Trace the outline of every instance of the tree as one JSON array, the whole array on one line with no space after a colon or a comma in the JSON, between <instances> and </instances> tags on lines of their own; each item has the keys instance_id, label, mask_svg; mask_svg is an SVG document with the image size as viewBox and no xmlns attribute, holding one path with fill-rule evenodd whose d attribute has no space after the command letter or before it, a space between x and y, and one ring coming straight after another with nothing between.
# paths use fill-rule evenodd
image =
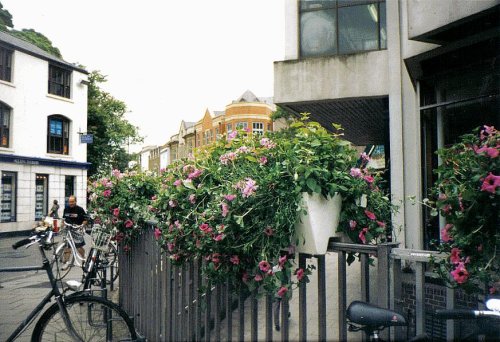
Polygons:
<instances>
[{"instance_id":1,"label":"tree","mask_svg":"<svg viewBox=\"0 0 500 342\"><path fill-rule=\"evenodd\" d=\"M31 43L45 51L59 58L63 58L58 48L53 46L52 42L43 34L38 32L33 29L23 29L20 31L14 29L13 20L12 16L8 10L3 8L3 6L0 1L0 30L5 31L12 35L16 37L24 40Z\"/></svg>"},{"instance_id":2,"label":"tree","mask_svg":"<svg viewBox=\"0 0 500 342\"><path fill-rule=\"evenodd\" d=\"M13 23L12 16L8 10L4 9L3 10L3 6L0 1L0 30L6 31L7 29L7 27L13 28Z\"/></svg>"},{"instance_id":3,"label":"tree","mask_svg":"<svg viewBox=\"0 0 500 342\"><path fill-rule=\"evenodd\" d=\"M87 132L94 135L93 143L88 145L87 154L87 160L92 164L89 170L89 177L108 175L112 169L118 169L123 171L127 168L129 161L134 160L135 156L130 154L125 150L124 146L143 141L142 137L139 135L137 127L128 122L124 116L127 110L126 103L116 99L108 93L102 90L99 85L106 82L106 76L102 75L99 71L94 71L89 75L88 98L88 111Z\"/></svg>"},{"instance_id":4,"label":"tree","mask_svg":"<svg viewBox=\"0 0 500 342\"><path fill-rule=\"evenodd\" d=\"M44 35L32 29L22 29L21 31L13 30L9 31L10 34L17 37L29 42L35 45L45 51L58 58L63 58L58 48L53 46L51 41Z\"/></svg>"}]
</instances>

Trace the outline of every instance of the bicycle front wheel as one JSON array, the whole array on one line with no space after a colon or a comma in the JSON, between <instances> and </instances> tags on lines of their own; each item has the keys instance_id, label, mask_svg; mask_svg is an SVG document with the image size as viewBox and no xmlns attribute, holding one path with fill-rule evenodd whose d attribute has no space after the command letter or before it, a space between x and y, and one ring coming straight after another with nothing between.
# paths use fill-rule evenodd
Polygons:
<instances>
[{"instance_id":1,"label":"bicycle front wheel","mask_svg":"<svg viewBox=\"0 0 500 342\"><path fill-rule=\"evenodd\" d=\"M84 295L82 296L66 297L64 304L68 312L69 321L82 341L135 341L137 337L132 320L128 316L125 311L112 302L99 297ZM55 303L40 317L34 329L32 336L32 341L74 341L67 328L57 303Z\"/></svg>"},{"instance_id":2,"label":"bicycle front wheel","mask_svg":"<svg viewBox=\"0 0 500 342\"><path fill-rule=\"evenodd\" d=\"M69 244L65 242L61 242L56 248L53 256L50 262L52 270L56 280L61 280L68 274L72 267L74 262L74 258L70 250Z\"/></svg>"}]
</instances>

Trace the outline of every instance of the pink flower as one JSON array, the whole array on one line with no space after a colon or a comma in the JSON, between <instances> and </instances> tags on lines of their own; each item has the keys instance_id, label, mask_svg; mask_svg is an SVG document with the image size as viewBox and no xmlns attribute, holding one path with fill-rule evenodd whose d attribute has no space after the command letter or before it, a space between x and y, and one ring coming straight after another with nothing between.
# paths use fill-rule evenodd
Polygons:
<instances>
[{"instance_id":1,"label":"pink flower","mask_svg":"<svg viewBox=\"0 0 500 342\"><path fill-rule=\"evenodd\" d=\"M221 204L222 212L222 216L225 217L228 215L229 211L229 206L225 203L224 202Z\"/></svg>"},{"instance_id":2,"label":"pink flower","mask_svg":"<svg viewBox=\"0 0 500 342\"><path fill-rule=\"evenodd\" d=\"M236 198L236 195L230 194L226 195L224 197L226 200L231 202L232 201Z\"/></svg>"},{"instance_id":3,"label":"pink flower","mask_svg":"<svg viewBox=\"0 0 500 342\"><path fill-rule=\"evenodd\" d=\"M190 203L195 204L196 202L196 195L194 194L190 194L189 199Z\"/></svg>"},{"instance_id":4,"label":"pink flower","mask_svg":"<svg viewBox=\"0 0 500 342\"><path fill-rule=\"evenodd\" d=\"M364 176L364 180L368 183L370 183L370 184L374 182L374 180L373 176L369 175L365 175L367 176Z\"/></svg>"},{"instance_id":5,"label":"pink flower","mask_svg":"<svg viewBox=\"0 0 500 342\"><path fill-rule=\"evenodd\" d=\"M111 190L107 189L103 191L103 196L106 197L110 197L111 195Z\"/></svg>"},{"instance_id":6,"label":"pink flower","mask_svg":"<svg viewBox=\"0 0 500 342\"><path fill-rule=\"evenodd\" d=\"M296 274L298 282L299 281L301 281L304 276L304 270L301 268L300 268L296 270Z\"/></svg>"},{"instance_id":7,"label":"pink flower","mask_svg":"<svg viewBox=\"0 0 500 342\"><path fill-rule=\"evenodd\" d=\"M125 245L124 244L123 249L125 252L129 252L131 248L130 247L129 245Z\"/></svg>"},{"instance_id":8,"label":"pink flower","mask_svg":"<svg viewBox=\"0 0 500 342\"><path fill-rule=\"evenodd\" d=\"M360 240L361 240L363 244L366 244L366 236L365 236L368 231L368 228L364 227L366 228L363 228L360 232L358 236Z\"/></svg>"},{"instance_id":9,"label":"pink flower","mask_svg":"<svg viewBox=\"0 0 500 342\"><path fill-rule=\"evenodd\" d=\"M438 196L438 200L443 201L447 199L447 195L443 193L440 193Z\"/></svg>"},{"instance_id":10,"label":"pink flower","mask_svg":"<svg viewBox=\"0 0 500 342\"><path fill-rule=\"evenodd\" d=\"M157 227L155 227L154 234L156 240L158 240L161 236L161 230Z\"/></svg>"},{"instance_id":11,"label":"pink flower","mask_svg":"<svg viewBox=\"0 0 500 342\"><path fill-rule=\"evenodd\" d=\"M264 156L259 159L259 163L260 165L264 165L267 164L268 161L266 157Z\"/></svg>"},{"instance_id":12,"label":"pink flower","mask_svg":"<svg viewBox=\"0 0 500 342\"><path fill-rule=\"evenodd\" d=\"M235 265L239 265L240 261L238 255L234 255L230 257L230 262Z\"/></svg>"},{"instance_id":13,"label":"pink flower","mask_svg":"<svg viewBox=\"0 0 500 342\"><path fill-rule=\"evenodd\" d=\"M452 206L449 204L447 204L440 209L446 214L450 213L451 209L452 211Z\"/></svg>"},{"instance_id":14,"label":"pink flower","mask_svg":"<svg viewBox=\"0 0 500 342\"><path fill-rule=\"evenodd\" d=\"M278 291L277 293L279 295L277 296L284 297L285 295L288 291L288 289L284 286L282 286Z\"/></svg>"},{"instance_id":15,"label":"pink flower","mask_svg":"<svg viewBox=\"0 0 500 342\"><path fill-rule=\"evenodd\" d=\"M174 181L173 185L178 187L179 186L183 183L182 182L180 179L176 179L178 180Z\"/></svg>"},{"instance_id":16,"label":"pink flower","mask_svg":"<svg viewBox=\"0 0 500 342\"><path fill-rule=\"evenodd\" d=\"M203 172L203 170L195 169L197 170L195 170L191 173L188 175L188 179L194 179L200 176Z\"/></svg>"},{"instance_id":17,"label":"pink flower","mask_svg":"<svg viewBox=\"0 0 500 342\"><path fill-rule=\"evenodd\" d=\"M115 169L112 171L112 175L117 178L121 178L120 176L122 175L120 171L120 170Z\"/></svg>"},{"instance_id":18,"label":"pink flower","mask_svg":"<svg viewBox=\"0 0 500 342\"><path fill-rule=\"evenodd\" d=\"M227 140L230 141L235 138L236 138L236 137L238 133L236 130L231 132L230 132L227 137Z\"/></svg>"},{"instance_id":19,"label":"pink flower","mask_svg":"<svg viewBox=\"0 0 500 342\"><path fill-rule=\"evenodd\" d=\"M356 228L357 224L358 223L354 220L350 220L349 223L350 229L353 230Z\"/></svg>"},{"instance_id":20,"label":"pink flower","mask_svg":"<svg viewBox=\"0 0 500 342\"><path fill-rule=\"evenodd\" d=\"M450 258L450 262L454 264L458 264L460 261L460 255L459 255L461 251L457 248L453 248L451 249Z\"/></svg>"},{"instance_id":21,"label":"pink flower","mask_svg":"<svg viewBox=\"0 0 500 342\"><path fill-rule=\"evenodd\" d=\"M259 268L262 272L266 272L270 270L271 266L270 265L267 261L263 260L259 262Z\"/></svg>"},{"instance_id":22,"label":"pink flower","mask_svg":"<svg viewBox=\"0 0 500 342\"><path fill-rule=\"evenodd\" d=\"M255 181L254 180L250 178L246 178L246 182L244 184L241 189L242 191L242 196L245 198L249 197L254 194L254 193L258 188Z\"/></svg>"},{"instance_id":23,"label":"pink flower","mask_svg":"<svg viewBox=\"0 0 500 342\"><path fill-rule=\"evenodd\" d=\"M154 194L151 198L152 201L155 201L157 198L156 194L155 196Z\"/></svg>"},{"instance_id":24,"label":"pink flower","mask_svg":"<svg viewBox=\"0 0 500 342\"><path fill-rule=\"evenodd\" d=\"M254 278L255 281L258 282L262 281L263 279L263 277L259 274L257 274Z\"/></svg>"},{"instance_id":25,"label":"pink flower","mask_svg":"<svg viewBox=\"0 0 500 342\"><path fill-rule=\"evenodd\" d=\"M363 162L368 162L370 159L370 157L364 152L360 154L360 156Z\"/></svg>"},{"instance_id":26,"label":"pink flower","mask_svg":"<svg viewBox=\"0 0 500 342\"><path fill-rule=\"evenodd\" d=\"M465 267L464 263L460 263L456 266L455 270L452 271L451 274L453 278L458 284L462 284L466 282L469 276L469 274L466 268Z\"/></svg>"},{"instance_id":27,"label":"pink flower","mask_svg":"<svg viewBox=\"0 0 500 342\"><path fill-rule=\"evenodd\" d=\"M212 228L208 226L210 225L206 224L208 223L204 223L199 226L200 230L206 234L207 233L208 233L212 232Z\"/></svg>"},{"instance_id":28,"label":"pink flower","mask_svg":"<svg viewBox=\"0 0 500 342\"><path fill-rule=\"evenodd\" d=\"M450 241L451 240L451 236L449 235L449 231L453 226L453 224L446 224L444 228L441 231L441 240L446 243Z\"/></svg>"},{"instance_id":29,"label":"pink flower","mask_svg":"<svg viewBox=\"0 0 500 342\"><path fill-rule=\"evenodd\" d=\"M242 281L246 283L247 281L248 283L249 276L247 272L244 272L242 275Z\"/></svg>"},{"instance_id":30,"label":"pink flower","mask_svg":"<svg viewBox=\"0 0 500 342\"><path fill-rule=\"evenodd\" d=\"M484 191L489 192L495 194L496 190L496 187L500 186L500 176L496 176L490 172L488 176L485 178L481 187L481 191Z\"/></svg>"},{"instance_id":31,"label":"pink flower","mask_svg":"<svg viewBox=\"0 0 500 342\"><path fill-rule=\"evenodd\" d=\"M272 236L273 234L274 233L272 228L270 227L266 227L264 230L264 234L268 236Z\"/></svg>"},{"instance_id":32,"label":"pink flower","mask_svg":"<svg viewBox=\"0 0 500 342\"><path fill-rule=\"evenodd\" d=\"M214 264L219 264L220 262L220 254L218 253L214 253L211 255L211 259Z\"/></svg>"},{"instance_id":33,"label":"pink flower","mask_svg":"<svg viewBox=\"0 0 500 342\"><path fill-rule=\"evenodd\" d=\"M381 221L379 221L377 220L376 222L378 226L382 228L386 228L386 223Z\"/></svg>"},{"instance_id":34,"label":"pink flower","mask_svg":"<svg viewBox=\"0 0 500 342\"><path fill-rule=\"evenodd\" d=\"M480 148L474 151L478 154L485 153L491 158L496 158L498 157L500 152L498 148L485 146L481 148Z\"/></svg>"},{"instance_id":35,"label":"pink flower","mask_svg":"<svg viewBox=\"0 0 500 342\"><path fill-rule=\"evenodd\" d=\"M355 178L360 178L362 175L362 173L360 169L358 168L351 168L350 173L351 176Z\"/></svg>"},{"instance_id":36,"label":"pink flower","mask_svg":"<svg viewBox=\"0 0 500 342\"><path fill-rule=\"evenodd\" d=\"M364 212L367 217L372 220L376 220L376 217L374 213L367 210L364 211Z\"/></svg>"},{"instance_id":37,"label":"pink flower","mask_svg":"<svg viewBox=\"0 0 500 342\"><path fill-rule=\"evenodd\" d=\"M169 202L169 206L173 208L177 206L177 201L175 200L170 200Z\"/></svg>"},{"instance_id":38,"label":"pink flower","mask_svg":"<svg viewBox=\"0 0 500 342\"><path fill-rule=\"evenodd\" d=\"M484 251L483 250L483 245L481 244L477 247L477 251L480 252Z\"/></svg>"},{"instance_id":39,"label":"pink flower","mask_svg":"<svg viewBox=\"0 0 500 342\"><path fill-rule=\"evenodd\" d=\"M260 140L260 144L264 147L270 149L275 147L277 145L269 139L267 138L263 138Z\"/></svg>"},{"instance_id":40,"label":"pink flower","mask_svg":"<svg viewBox=\"0 0 500 342\"><path fill-rule=\"evenodd\" d=\"M246 146L241 146L241 147L237 149L237 153L243 154L245 153L249 153L250 151L250 149Z\"/></svg>"},{"instance_id":41,"label":"pink flower","mask_svg":"<svg viewBox=\"0 0 500 342\"><path fill-rule=\"evenodd\" d=\"M170 242L167 243L167 248L169 252L172 252L174 250L175 244Z\"/></svg>"},{"instance_id":42,"label":"pink flower","mask_svg":"<svg viewBox=\"0 0 500 342\"><path fill-rule=\"evenodd\" d=\"M106 178L104 178L100 180L101 184L104 186L106 186L109 180Z\"/></svg>"},{"instance_id":43,"label":"pink flower","mask_svg":"<svg viewBox=\"0 0 500 342\"><path fill-rule=\"evenodd\" d=\"M219 241L223 240L225 238L225 234L219 234L215 236L214 239L214 240L218 242Z\"/></svg>"},{"instance_id":44,"label":"pink flower","mask_svg":"<svg viewBox=\"0 0 500 342\"><path fill-rule=\"evenodd\" d=\"M287 256L286 255L282 255L284 256L279 257L278 261L280 268L283 268L287 260Z\"/></svg>"},{"instance_id":45,"label":"pink flower","mask_svg":"<svg viewBox=\"0 0 500 342\"><path fill-rule=\"evenodd\" d=\"M480 140L482 140L486 139L489 135L492 135L496 133L498 131L492 126L488 126L484 125L480 132Z\"/></svg>"},{"instance_id":46,"label":"pink flower","mask_svg":"<svg viewBox=\"0 0 500 342\"><path fill-rule=\"evenodd\" d=\"M132 220L128 219L127 219L124 224L126 228L131 228L134 224Z\"/></svg>"},{"instance_id":47,"label":"pink flower","mask_svg":"<svg viewBox=\"0 0 500 342\"><path fill-rule=\"evenodd\" d=\"M120 212L120 209L118 208L114 208L113 211L113 216L118 217Z\"/></svg>"}]
</instances>

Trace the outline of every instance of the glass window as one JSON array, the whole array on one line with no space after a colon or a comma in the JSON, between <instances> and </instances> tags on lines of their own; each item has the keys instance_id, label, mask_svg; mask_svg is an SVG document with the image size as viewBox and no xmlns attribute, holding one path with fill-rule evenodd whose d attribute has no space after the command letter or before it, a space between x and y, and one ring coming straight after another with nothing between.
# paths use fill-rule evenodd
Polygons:
<instances>
[{"instance_id":1,"label":"glass window","mask_svg":"<svg viewBox=\"0 0 500 342\"><path fill-rule=\"evenodd\" d=\"M252 123L252 134L257 135L262 135L264 132L264 124L261 122L256 122Z\"/></svg>"},{"instance_id":2,"label":"glass window","mask_svg":"<svg viewBox=\"0 0 500 342\"><path fill-rule=\"evenodd\" d=\"M48 211L48 175L44 175L36 174L35 193L35 220L38 221L43 219L47 215Z\"/></svg>"},{"instance_id":3,"label":"glass window","mask_svg":"<svg viewBox=\"0 0 500 342\"><path fill-rule=\"evenodd\" d=\"M246 130L248 127L248 123L246 122L238 122L236 125L236 129L241 129Z\"/></svg>"},{"instance_id":4,"label":"glass window","mask_svg":"<svg viewBox=\"0 0 500 342\"><path fill-rule=\"evenodd\" d=\"M305 57L340 54L346 54L355 52L382 49L386 49L386 28L385 3L381 1L340 0L336 1L303 1L300 4L300 49L301 57Z\"/></svg>"},{"instance_id":5,"label":"glass window","mask_svg":"<svg viewBox=\"0 0 500 342\"><path fill-rule=\"evenodd\" d=\"M232 124L230 123L226 125L227 129L227 133L233 132L232 131Z\"/></svg>"},{"instance_id":6,"label":"glass window","mask_svg":"<svg viewBox=\"0 0 500 342\"><path fill-rule=\"evenodd\" d=\"M11 111L10 107L6 106L4 103L0 102L0 147L4 147L7 148L9 147L10 133L10 123Z\"/></svg>"},{"instance_id":7,"label":"glass window","mask_svg":"<svg viewBox=\"0 0 500 342\"><path fill-rule=\"evenodd\" d=\"M69 155L69 121L63 117L59 116L50 116L48 119L48 137L47 152L50 153L62 154Z\"/></svg>"},{"instance_id":8,"label":"glass window","mask_svg":"<svg viewBox=\"0 0 500 342\"><path fill-rule=\"evenodd\" d=\"M49 65L49 70L48 91L49 93L55 95L63 97L70 98L71 82L71 71L64 69L51 65Z\"/></svg>"},{"instance_id":9,"label":"glass window","mask_svg":"<svg viewBox=\"0 0 500 342\"><path fill-rule=\"evenodd\" d=\"M17 187L17 174L13 172L7 172L1 171L1 199L0 218L0 222L16 222L16 201L17 195L16 191Z\"/></svg>"},{"instance_id":10,"label":"glass window","mask_svg":"<svg viewBox=\"0 0 500 342\"><path fill-rule=\"evenodd\" d=\"M0 47L0 80L11 82L12 78L12 61L13 51L5 48L4 47Z\"/></svg>"},{"instance_id":11,"label":"glass window","mask_svg":"<svg viewBox=\"0 0 500 342\"><path fill-rule=\"evenodd\" d=\"M69 204L69 197L75 194L75 176L65 176L65 206L68 206Z\"/></svg>"}]
</instances>

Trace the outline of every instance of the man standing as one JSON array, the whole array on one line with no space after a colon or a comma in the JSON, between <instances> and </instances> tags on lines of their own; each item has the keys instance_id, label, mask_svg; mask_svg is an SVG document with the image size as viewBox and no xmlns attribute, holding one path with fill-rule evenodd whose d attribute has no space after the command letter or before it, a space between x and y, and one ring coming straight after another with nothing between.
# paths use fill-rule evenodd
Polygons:
<instances>
[{"instance_id":1,"label":"man standing","mask_svg":"<svg viewBox=\"0 0 500 342\"><path fill-rule=\"evenodd\" d=\"M71 224L80 225L86 223L86 214L84 209L76 204L77 201L75 196L71 195L68 200L68 206L64 208L63 216L64 222ZM84 258L85 252L83 247L85 244L83 233L72 230L70 232L72 236L78 251L81 257ZM64 252L64 260L68 260L71 253L71 249L67 248ZM63 270L68 268L69 264L66 262L62 268Z\"/></svg>"}]
</instances>

